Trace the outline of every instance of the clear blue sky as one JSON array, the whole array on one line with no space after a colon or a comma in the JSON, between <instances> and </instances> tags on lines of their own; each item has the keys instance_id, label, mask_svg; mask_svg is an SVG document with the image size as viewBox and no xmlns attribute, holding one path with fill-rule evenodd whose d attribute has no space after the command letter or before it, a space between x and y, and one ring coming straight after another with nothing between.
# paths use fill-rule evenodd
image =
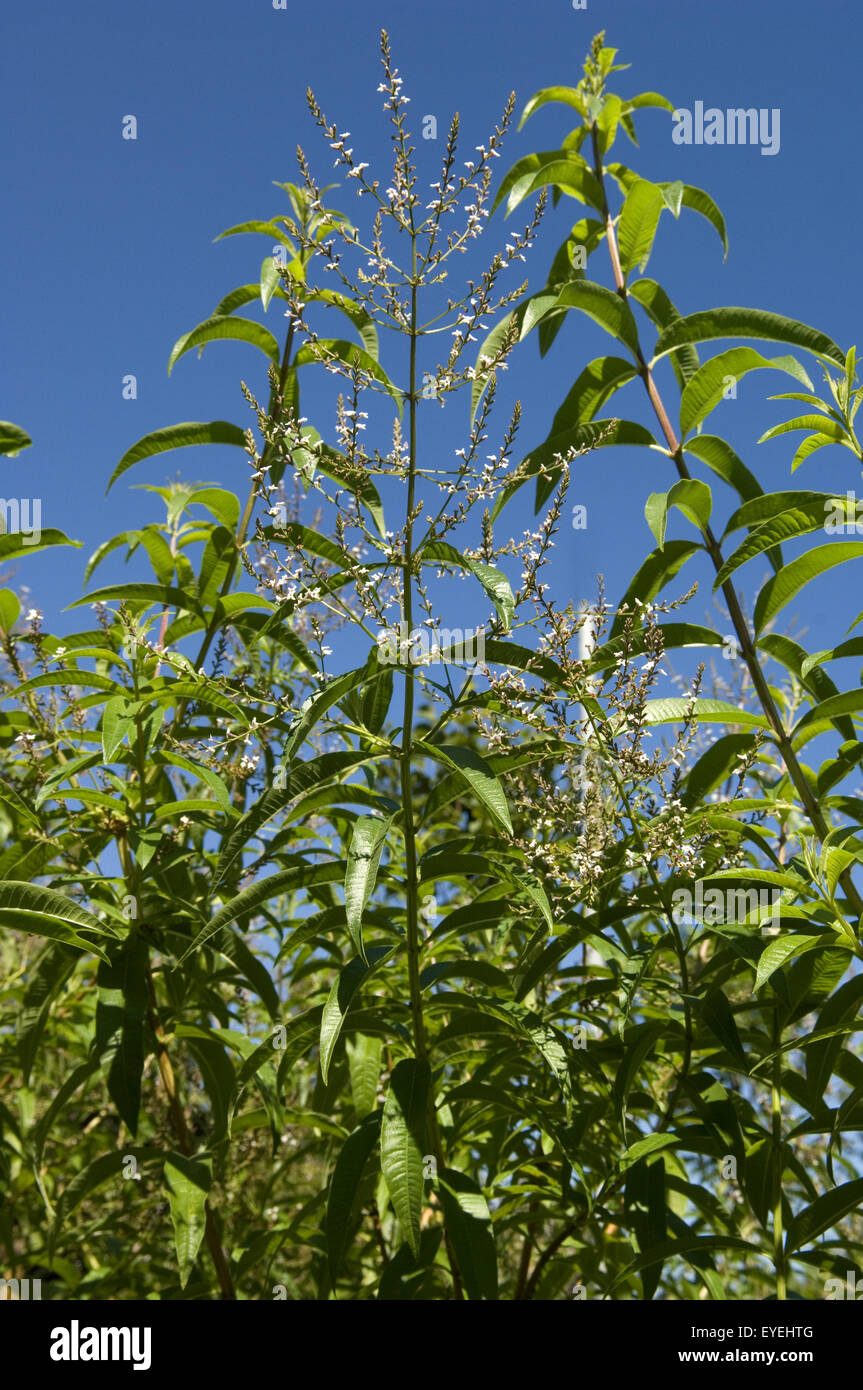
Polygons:
<instances>
[{"instance_id":1,"label":"clear blue sky","mask_svg":"<svg viewBox=\"0 0 863 1390\"><path fill-rule=\"evenodd\" d=\"M21 560L11 583L28 585L51 630L68 631L88 624L81 613L59 613L80 592L84 561L101 539L144 520L144 495L130 486L180 474L245 490L247 469L239 450L187 449L138 465L104 498L106 480L124 451L148 431L183 420L249 420L237 386L241 377L265 391L263 360L248 346L216 343L199 362L191 352L167 378L167 355L178 336L205 318L228 289L255 278L267 245L250 237L212 243L226 226L284 210L272 180L294 179L296 142L308 149L322 182L332 173L327 152L308 115L304 93L308 82L364 160L385 158L387 133L378 95L378 30L388 27L415 119L435 113L443 129L456 108L462 114L466 159L493 124L513 86L520 108L537 87L576 83L592 35L601 27L632 68L617 78L622 93L659 89L676 104L781 108L781 150L768 158L755 147L675 146L667 113L645 113L640 152L622 140L619 153L650 178L684 180L711 191L726 215L732 248L725 265L714 232L694 214L665 220L650 268L684 313L726 302L780 311L820 327L844 347L863 343L858 269L863 192L856 162L863 98L858 68L863 28L859 0L725 0L721 5L684 0L588 0L587 11L574 11L570 0L385 0L273 7L270 0L153 0L136 5L96 0L83 4L6 4L0 24L3 178L0 415L28 429L35 446L5 464L4 493L42 497L43 526L58 526L84 545ZM560 537L554 584L565 597L591 596L600 569L617 597L652 543L642 512L646 495L675 481L658 455L635 449L591 456L569 499L588 504L589 530ZM828 448L790 479L794 442L754 443L785 409L764 399L768 391L791 389L782 378L755 373L711 418L768 487L863 488L848 451ZM506 386L526 402L522 452L543 439L552 414L585 361L613 348L600 330L573 316L542 367L533 338L516 355ZM849 591L863 593L860 569L852 565L816 582L798 606L812 650L841 641ZM569 127L563 107L547 107L510 140L498 170L529 150L555 147ZM527 269L533 289L543 284L551 255L583 208L568 199L549 220ZM637 383L617 399L616 410L650 423ZM687 616L699 622L711 604L707 582ZM418 143L432 180L442 145ZM127 372L138 377L138 400L123 401L120 382ZM506 229L499 214L483 242L489 253ZM138 141L121 139L122 117L137 116ZM757 561L743 572L748 588L767 568ZM112 558L94 584L125 573ZM533 521L526 490L516 531ZM267 322L279 336L284 323L271 306Z\"/></svg>"}]
</instances>

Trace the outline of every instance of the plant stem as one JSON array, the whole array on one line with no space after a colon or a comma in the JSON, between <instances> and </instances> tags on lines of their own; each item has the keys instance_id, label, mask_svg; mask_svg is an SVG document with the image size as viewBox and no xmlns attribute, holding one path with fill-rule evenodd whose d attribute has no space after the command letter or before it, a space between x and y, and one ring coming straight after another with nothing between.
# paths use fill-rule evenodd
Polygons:
<instances>
[{"instance_id":1,"label":"plant stem","mask_svg":"<svg viewBox=\"0 0 863 1390\"><path fill-rule=\"evenodd\" d=\"M780 1053L774 1058L772 1076L772 1099L773 1179L773 1256L776 1275L777 1300L785 1301L787 1297L786 1282L786 1263L784 1245L782 1198L783 1154L781 1066L782 1057ZM777 1028L774 1032L774 1046L778 1048L781 1044L781 1030Z\"/></svg>"},{"instance_id":2,"label":"plant stem","mask_svg":"<svg viewBox=\"0 0 863 1390\"><path fill-rule=\"evenodd\" d=\"M428 1053L422 1005L419 962L421 948L418 903L418 868L412 780L412 753L414 706L414 675L409 659L404 674L405 685L399 765L406 869L406 927L409 987L415 1054L418 1060L427 1061ZM403 617L409 635L413 628L413 515L415 504L417 458L417 372L416 353L418 333L417 293L418 285L416 237L412 230L413 262L412 266L409 374L409 444L405 536L403 556ZM439 1126L437 1119L433 1086L430 1085L427 1114L429 1137L439 1172L445 1167ZM463 1298L461 1277L449 1236L445 1229L445 1240L456 1299Z\"/></svg>"},{"instance_id":3,"label":"plant stem","mask_svg":"<svg viewBox=\"0 0 863 1390\"><path fill-rule=\"evenodd\" d=\"M797 757L768 684L731 580L726 580L721 587L741 652L766 718L771 727L787 771L797 791L816 834L823 842L830 830ZM680 479L689 479L691 475L684 458L683 446L677 437L640 344L636 347L640 374ZM620 262L614 225L608 205L597 129L594 123L591 131L594 155L594 174L602 188L603 206L602 211L616 291L623 300L629 297ZM708 523L701 531L706 549L717 572L722 568L724 561L721 548ZM852 879L847 868L839 877L849 903L858 917L863 914L863 901Z\"/></svg>"},{"instance_id":4,"label":"plant stem","mask_svg":"<svg viewBox=\"0 0 863 1390\"><path fill-rule=\"evenodd\" d=\"M190 1135L182 1103L178 1094L175 1075L167 1047L165 1032L159 1019L153 977L148 964L147 977L149 997L149 1023L157 1041L157 1057L159 1069L180 1151L186 1156L190 1156L195 1149ZM223 1300L236 1300L236 1294L230 1270L208 1198L205 1204L205 1238L216 1272Z\"/></svg>"}]
</instances>

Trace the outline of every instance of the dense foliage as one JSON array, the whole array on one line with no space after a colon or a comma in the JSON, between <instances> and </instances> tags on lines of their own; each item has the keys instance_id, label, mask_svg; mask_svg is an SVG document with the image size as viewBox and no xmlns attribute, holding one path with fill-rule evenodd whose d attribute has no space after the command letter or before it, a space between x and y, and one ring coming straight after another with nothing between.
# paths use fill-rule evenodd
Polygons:
<instances>
[{"instance_id":1,"label":"dense foliage","mask_svg":"<svg viewBox=\"0 0 863 1390\"><path fill-rule=\"evenodd\" d=\"M245 490L179 482L146 488L142 525L104 542L88 563L85 582L117 550L151 576L90 589L78 602L91 624L59 639L7 588L0 592L5 708L0 725L0 1246L6 1277L42 1276L46 1298L303 1299L822 1298L858 1264L863 1067L853 1047L862 996L857 771L861 689L839 690L825 668L863 654L863 637L815 654L773 628L810 579L863 553L856 539L805 545L841 503L819 490L767 493L728 443L702 428L732 379L765 367L785 373L804 412L770 433L806 432L791 471L829 442L847 446L858 461L856 359L820 331L761 309L709 308L681 317L663 286L643 275L658 231L685 238L685 208L707 218L726 247L724 218L707 193L679 182L652 183L613 158L612 147L672 106L659 94L616 95L616 52L597 37L578 86L537 92L521 118L554 101L577 123L554 150L524 156L498 181L495 165L516 104L458 174L456 117L432 194L418 185L401 81L384 34L382 89L395 157L385 189L309 93L310 111L358 203L358 221L329 207L305 153L280 214L231 228L272 243L257 279L232 291L173 348L171 363L220 339L242 339L270 364L267 405L246 385L247 421L174 424L140 439L119 462L110 481L183 445L233 446L250 474ZM574 472L616 446L644 446L645 513L656 542L617 603L600 593L590 612L557 600L546 576ZM495 409L532 343L549 355L568 314L587 314L612 337L614 354L581 365L541 444L520 448L520 407ZM562 216L571 198L584 206L536 292L514 282L542 218ZM456 259L539 191L527 220L461 289L452 288ZM716 630L683 617L695 591L684 571L707 557L723 611ZM725 658L712 682L683 664L676 695L659 695L671 652L699 647ZM0 536L4 564L69 538L49 530ZM308 367L333 396L331 424L300 414ZM619 415L625 390L647 392L657 431ZM737 571L759 556L771 571L746 611ZM782 342L798 354L769 358L739 340ZM5 454L30 444L21 428L0 426ZM690 538L665 540L671 510L683 515ZM252 311L287 316L282 342ZM468 430L453 453L455 411Z\"/></svg>"}]
</instances>

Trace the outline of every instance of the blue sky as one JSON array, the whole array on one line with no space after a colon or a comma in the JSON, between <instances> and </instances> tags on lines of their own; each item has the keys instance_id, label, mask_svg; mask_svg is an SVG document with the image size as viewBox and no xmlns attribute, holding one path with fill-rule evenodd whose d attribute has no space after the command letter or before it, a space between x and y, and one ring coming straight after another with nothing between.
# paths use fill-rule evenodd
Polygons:
<instances>
[{"instance_id":1,"label":"blue sky","mask_svg":"<svg viewBox=\"0 0 863 1390\"><path fill-rule=\"evenodd\" d=\"M161 516L133 483L161 483L176 474L245 491L247 468L239 450L187 449L140 464L103 497L109 475L125 450L148 431L184 420L250 420L238 388L240 377L265 392L264 359L247 346L222 342L166 371L169 350L228 290L257 276L267 244L250 236L212 243L218 232L241 221L288 210L272 181L294 179L296 142L305 146L322 183L332 175L330 155L305 109L308 82L364 160L385 161L388 134L378 95L378 30L388 28L415 119L434 113L445 130L454 109L461 112L465 159L488 133L513 87L520 107L538 87L577 83L590 38L600 27L632 69L616 76L620 93L657 89L679 106L780 108L781 148L772 158L755 147L675 146L667 113L644 113L639 152L622 140L616 154L651 179L681 179L709 190L727 217L731 250L725 265L715 232L693 213L665 219L649 269L684 313L724 303L768 308L816 325L845 347L862 340L857 279L863 195L854 157L863 100L858 76L862 19L856 0L726 0L722 5L680 0L588 0L587 11L574 11L570 0L396 0L273 8L272 0L153 0L138 6L91 0L85 8L46 0L37 6L6 6L0 29L5 62L0 102L4 164L4 215L0 222L3 315L0 333L0 416L28 429L34 447L5 464L4 493L42 497L42 520L84 543L20 560L7 584L27 584L51 631L70 631L87 624L61 608L80 594L84 563L98 543L117 531ZM671 486L675 475L658 454L632 449L593 454L573 485L570 500L588 505L588 530L560 535L553 584L562 598L591 597L599 570L617 597L653 543L642 513L647 493ZM769 489L796 486L863 492L859 472L847 450L828 447L790 478L797 436L756 447L758 436L786 415L766 394L793 388L777 375L754 373L711 419ZM573 314L544 363L531 337L514 357L505 389L526 403L521 454L544 438L553 413L583 364L613 347L599 329ZM837 643L859 609L860 571L852 564L814 583L795 606L812 650ZM570 127L564 107L548 106L510 139L498 168L535 149L555 148ZM541 288L554 250L584 208L569 199L548 220L526 269L532 289ZM616 398L615 411L651 424L638 382ZM418 141L421 169L435 179L442 144ZM707 567L688 618L702 621L711 606ZM144 575L112 556L97 581ZM533 522L528 490L514 506L516 534ZM498 213L482 243L488 255L509 230ZM741 573L748 594L768 570L757 560ZM137 376L138 400L122 400L122 378ZM126 114L138 118L138 140L120 138ZM606 258L598 256L589 272L609 284ZM303 408L325 434L311 392ZM341 188L332 197L353 213L355 200ZM465 421L454 402L445 413L453 428ZM266 321L279 336L284 326L272 305ZM715 511L727 515L729 499L716 497ZM819 388L817 364L805 362Z\"/></svg>"}]
</instances>

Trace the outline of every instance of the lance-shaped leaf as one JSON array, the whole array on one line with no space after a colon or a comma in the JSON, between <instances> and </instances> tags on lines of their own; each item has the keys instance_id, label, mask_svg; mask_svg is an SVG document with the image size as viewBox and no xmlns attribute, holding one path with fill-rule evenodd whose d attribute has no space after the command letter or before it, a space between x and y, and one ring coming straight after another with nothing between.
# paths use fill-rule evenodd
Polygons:
<instances>
[{"instance_id":1,"label":"lance-shaped leaf","mask_svg":"<svg viewBox=\"0 0 863 1390\"><path fill-rule=\"evenodd\" d=\"M208 1157L187 1157L178 1153L166 1155L163 1172L173 1225L181 1288L185 1288L195 1263L206 1226L206 1202L212 1183L212 1160Z\"/></svg>"},{"instance_id":2,"label":"lance-shaped leaf","mask_svg":"<svg viewBox=\"0 0 863 1390\"><path fill-rule=\"evenodd\" d=\"M618 228L618 237L621 267L626 273L637 265L642 272L650 256L662 209L667 205L661 188L645 179L637 179L626 194Z\"/></svg>"},{"instance_id":3,"label":"lance-shaped leaf","mask_svg":"<svg viewBox=\"0 0 863 1390\"><path fill-rule=\"evenodd\" d=\"M550 184L599 211L603 205L602 189L582 157L564 149L531 153L523 157L510 169L501 184L492 206L492 212L506 198L506 216L510 215L521 202L532 193Z\"/></svg>"},{"instance_id":4,"label":"lance-shaped leaf","mask_svg":"<svg viewBox=\"0 0 863 1390\"><path fill-rule=\"evenodd\" d=\"M20 1014L16 1022L17 1045L24 1081L28 1085L39 1042L45 1027L53 1000L57 997L79 958L65 946L57 944L48 947L28 969L28 978Z\"/></svg>"},{"instance_id":5,"label":"lance-shaped leaf","mask_svg":"<svg viewBox=\"0 0 863 1390\"><path fill-rule=\"evenodd\" d=\"M639 599L641 603L650 602L656 595L678 572L688 559L703 548L698 541L669 541L663 548L653 551L642 564L627 589L618 606L618 611L609 634L609 641L615 640L624 630L628 620L636 627L639 621L632 617L635 598ZM628 609L628 613L623 612L624 607Z\"/></svg>"},{"instance_id":6,"label":"lance-shaped leaf","mask_svg":"<svg viewBox=\"0 0 863 1390\"><path fill-rule=\"evenodd\" d=\"M392 954L393 947L371 947L368 958L361 959L357 955L339 970L338 979L334 980L321 1016L321 1074L326 1087L329 1079L329 1069L342 1026L355 994L365 979Z\"/></svg>"},{"instance_id":7,"label":"lance-shaped leaf","mask_svg":"<svg viewBox=\"0 0 863 1390\"><path fill-rule=\"evenodd\" d=\"M330 1183L327 1205L326 1231L327 1251L331 1283L334 1289L348 1243L349 1229L365 1167L381 1131L381 1113L376 1112L366 1116L362 1122L345 1140L338 1156Z\"/></svg>"},{"instance_id":8,"label":"lance-shaped leaf","mask_svg":"<svg viewBox=\"0 0 863 1390\"><path fill-rule=\"evenodd\" d=\"M180 337L171 352L168 365L169 376L177 360L194 347L204 347L207 343L220 340L234 340L246 342L257 347L274 364L278 363L280 355L279 344L271 331L257 322L232 315L216 315L198 325L188 333Z\"/></svg>"},{"instance_id":9,"label":"lance-shaped leaf","mask_svg":"<svg viewBox=\"0 0 863 1390\"><path fill-rule=\"evenodd\" d=\"M591 421L596 413L616 390L636 375L636 368L632 363L618 357L610 356L595 359L581 372L556 413L549 431L551 438L574 426Z\"/></svg>"},{"instance_id":10,"label":"lance-shaped leaf","mask_svg":"<svg viewBox=\"0 0 863 1390\"><path fill-rule=\"evenodd\" d=\"M420 1221L423 1205L423 1158L426 1151L426 1112L431 1076L429 1063L425 1059L409 1058L398 1063L392 1072L384 1106L381 1133L381 1166L383 1175L401 1230L415 1257L419 1255Z\"/></svg>"},{"instance_id":11,"label":"lance-shaped leaf","mask_svg":"<svg viewBox=\"0 0 863 1390\"><path fill-rule=\"evenodd\" d=\"M628 288L629 297L637 301L645 310L653 323L660 329L664 329L672 322L678 320L681 316L664 289L655 281L646 277L632 283ZM699 356L696 348L692 344L686 343L671 353L671 363L681 391L697 370L699 366Z\"/></svg>"},{"instance_id":12,"label":"lance-shaped leaf","mask_svg":"<svg viewBox=\"0 0 863 1390\"><path fill-rule=\"evenodd\" d=\"M766 582L760 591L755 605L754 624L758 633L813 579L842 563L863 556L863 543L839 541L817 547L796 558Z\"/></svg>"},{"instance_id":13,"label":"lance-shaped leaf","mask_svg":"<svg viewBox=\"0 0 863 1390\"><path fill-rule=\"evenodd\" d=\"M712 507L712 495L708 485L699 479L680 479L666 494L652 493L645 504L645 516L661 551L664 545L668 511L670 507L676 507L700 530L704 531L709 523Z\"/></svg>"},{"instance_id":14,"label":"lance-shaped leaf","mask_svg":"<svg viewBox=\"0 0 863 1390\"><path fill-rule=\"evenodd\" d=\"M480 582L484 590L492 601L505 629L509 630L514 614L514 597L510 583L505 574L494 566L479 562L465 555L447 542L431 542L423 548L421 557L423 561L433 561L443 564L451 564L474 575Z\"/></svg>"},{"instance_id":15,"label":"lance-shaped leaf","mask_svg":"<svg viewBox=\"0 0 863 1390\"><path fill-rule=\"evenodd\" d=\"M580 309L625 345L637 356L638 348L638 330L630 308L620 296L603 286L587 280L572 282L564 287L557 299L557 307Z\"/></svg>"},{"instance_id":16,"label":"lance-shaped leaf","mask_svg":"<svg viewBox=\"0 0 863 1390\"><path fill-rule=\"evenodd\" d=\"M136 931L117 947L109 947L108 960L100 964L97 974L96 1043L109 1094L133 1137L137 1131L141 1094L141 1082L144 1060L144 1023L148 1002L147 970L148 946Z\"/></svg>"},{"instance_id":17,"label":"lance-shaped leaf","mask_svg":"<svg viewBox=\"0 0 863 1390\"><path fill-rule=\"evenodd\" d=\"M436 1188L443 1207L446 1227L469 1300L496 1300L498 1296L498 1276L496 1250L491 1217L486 1199L482 1191L472 1178L452 1168L445 1168L439 1173Z\"/></svg>"},{"instance_id":18,"label":"lance-shaped leaf","mask_svg":"<svg viewBox=\"0 0 863 1390\"><path fill-rule=\"evenodd\" d=\"M156 1148L141 1146L124 1146L122 1150L117 1149L103 1154L77 1173L63 1190L56 1204L55 1214L48 1238L48 1253L52 1256L59 1235L67 1218L82 1200L103 1183L122 1172L132 1158L136 1164L149 1164L163 1161L164 1153ZM72 1092L71 1083L74 1077L77 1087L86 1077L88 1066L84 1065L68 1078L66 1101ZM42 1145L45 1138L44 1131L40 1137Z\"/></svg>"},{"instance_id":19,"label":"lance-shaped leaf","mask_svg":"<svg viewBox=\"0 0 863 1390\"><path fill-rule=\"evenodd\" d=\"M651 432L639 423L620 419L616 420L595 420L576 425L551 436L527 455L508 483L502 488L492 511L492 520L496 518L522 485L537 475L535 510L539 511L553 491L561 476L561 470L556 467L556 456L564 458L573 451L588 451L593 448L627 445L658 447Z\"/></svg>"},{"instance_id":20,"label":"lance-shaped leaf","mask_svg":"<svg viewBox=\"0 0 863 1390\"><path fill-rule=\"evenodd\" d=\"M807 325L769 311L733 306L705 310L675 320L661 333L655 348L655 360L685 344L724 338L756 338L788 343L812 352L816 356L825 357L841 366L845 364L845 354L827 335Z\"/></svg>"},{"instance_id":21,"label":"lance-shaped leaf","mask_svg":"<svg viewBox=\"0 0 863 1390\"><path fill-rule=\"evenodd\" d=\"M185 422L161 428L144 436L125 453L117 465L107 485L106 493L123 473L143 459L178 448L201 444L225 444L243 448L246 442L243 430L236 425L225 421ZM121 543L125 536L117 538Z\"/></svg>"},{"instance_id":22,"label":"lance-shaped leaf","mask_svg":"<svg viewBox=\"0 0 863 1390\"><path fill-rule=\"evenodd\" d=\"M280 263L274 256L267 256L262 263L260 275L260 296L262 305L265 313L274 294L280 283Z\"/></svg>"},{"instance_id":23,"label":"lance-shaped leaf","mask_svg":"<svg viewBox=\"0 0 863 1390\"><path fill-rule=\"evenodd\" d=\"M55 528L47 528L39 532L0 532L0 560L5 560L22 557L50 547L59 546L73 546L80 549L81 542L69 539L63 532Z\"/></svg>"},{"instance_id":24,"label":"lance-shaped leaf","mask_svg":"<svg viewBox=\"0 0 863 1390\"><path fill-rule=\"evenodd\" d=\"M727 259L728 249L728 239L725 221L721 212L714 200L703 190L685 183L682 190L681 206L686 207L700 214L712 225L719 235L723 248L723 259ZM671 185L663 184L662 188L667 191Z\"/></svg>"},{"instance_id":25,"label":"lance-shaped leaf","mask_svg":"<svg viewBox=\"0 0 863 1390\"><path fill-rule=\"evenodd\" d=\"M780 542L822 529L825 523L825 502L829 504L832 500L828 494L816 494L808 499L802 494L804 500L799 504L791 507L783 506L771 518L755 528L724 563L718 572L714 584L714 590L718 589L737 569L754 557L772 548Z\"/></svg>"},{"instance_id":26,"label":"lance-shaped leaf","mask_svg":"<svg viewBox=\"0 0 863 1390\"><path fill-rule=\"evenodd\" d=\"M374 1109L381 1070L381 1063L383 1048L383 1040L379 1037L357 1033L352 1039L346 1039L346 1050L348 1058L352 1098L355 1111L358 1117L364 1117Z\"/></svg>"},{"instance_id":27,"label":"lance-shaped leaf","mask_svg":"<svg viewBox=\"0 0 863 1390\"><path fill-rule=\"evenodd\" d=\"M835 937L795 935L773 938L767 945L759 958L755 983L756 992L766 983L775 971L799 955L814 949L823 944L835 945Z\"/></svg>"},{"instance_id":28,"label":"lance-shaped leaf","mask_svg":"<svg viewBox=\"0 0 863 1390\"><path fill-rule=\"evenodd\" d=\"M841 423L827 416L815 415L804 415L782 422L768 430L759 438L758 443L763 443L788 433L803 430L816 430L821 437L830 442L852 446Z\"/></svg>"},{"instance_id":29,"label":"lance-shaped leaf","mask_svg":"<svg viewBox=\"0 0 863 1390\"><path fill-rule=\"evenodd\" d=\"M317 289L313 291L304 292L303 297L306 303L319 302L330 305L340 310L352 322L360 337L363 349L376 362L379 356L379 347L378 336L374 321L366 310L339 292L326 289Z\"/></svg>"},{"instance_id":30,"label":"lance-shaped leaf","mask_svg":"<svg viewBox=\"0 0 863 1390\"><path fill-rule=\"evenodd\" d=\"M709 698L699 698L693 701L686 697L670 697L646 701L644 722L653 725L680 721L691 711L692 718L700 722L752 725L768 728L768 722L764 716L745 709L741 709L725 701Z\"/></svg>"},{"instance_id":31,"label":"lance-shaped leaf","mask_svg":"<svg viewBox=\"0 0 863 1390\"><path fill-rule=\"evenodd\" d=\"M15 881L0 882L0 926L57 940L107 960L104 948L89 938L96 937L116 936L114 930L87 911L58 892L37 885Z\"/></svg>"},{"instance_id":32,"label":"lance-shaped leaf","mask_svg":"<svg viewBox=\"0 0 863 1390\"><path fill-rule=\"evenodd\" d=\"M488 811L495 822L511 835L513 830L508 806L503 788L486 761L472 749L453 745L444 746L434 745L418 739L415 745L418 751L451 770L458 773Z\"/></svg>"},{"instance_id":33,"label":"lance-shaped leaf","mask_svg":"<svg viewBox=\"0 0 863 1390\"><path fill-rule=\"evenodd\" d=\"M22 428L8 421L0 421L0 454L9 457L15 457L21 449L32 446L32 439Z\"/></svg>"},{"instance_id":34,"label":"lance-shaped leaf","mask_svg":"<svg viewBox=\"0 0 863 1390\"><path fill-rule=\"evenodd\" d=\"M281 224L286 220L282 218L275 218L269 221L261 220L251 220L231 227L214 238L214 242L227 237L240 234L250 233L261 234L279 241L289 249L292 255L296 255L296 250Z\"/></svg>"},{"instance_id":35,"label":"lance-shaped leaf","mask_svg":"<svg viewBox=\"0 0 863 1390\"><path fill-rule=\"evenodd\" d=\"M863 1202L863 1178L858 1178L843 1184L822 1195L799 1213L789 1224L786 1242L786 1254L791 1254L834 1226L847 1215L858 1210Z\"/></svg>"},{"instance_id":36,"label":"lance-shaped leaf","mask_svg":"<svg viewBox=\"0 0 863 1390\"><path fill-rule=\"evenodd\" d=\"M345 879L345 903L348 929L355 948L362 959L367 959L363 943L362 914L374 889L382 852L393 817L362 816L355 823L347 856L347 865Z\"/></svg>"},{"instance_id":37,"label":"lance-shaped leaf","mask_svg":"<svg viewBox=\"0 0 863 1390\"><path fill-rule=\"evenodd\" d=\"M784 372L811 388L810 378L796 359L789 355L768 359L752 348L739 347L726 350L703 364L689 381L682 394L680 409L680 429L682 438L700 424L723 398L727 390L749 372L758 369L772 369Z\"/></svg>"},{"instance_id":38,"label":"lance-shaped leaf","mask_svg":"<svg viewBox=\"0 0 863 1390\"><path fill-rule=\"evenodd\" d=\"M534 112L544 105L552 102L565 104L575 109L583 119L587 118L584 96L575 88L558 85L541 89L531 97L525 105L519 123L519 131Z\"/></svg>"}]
</instances>

